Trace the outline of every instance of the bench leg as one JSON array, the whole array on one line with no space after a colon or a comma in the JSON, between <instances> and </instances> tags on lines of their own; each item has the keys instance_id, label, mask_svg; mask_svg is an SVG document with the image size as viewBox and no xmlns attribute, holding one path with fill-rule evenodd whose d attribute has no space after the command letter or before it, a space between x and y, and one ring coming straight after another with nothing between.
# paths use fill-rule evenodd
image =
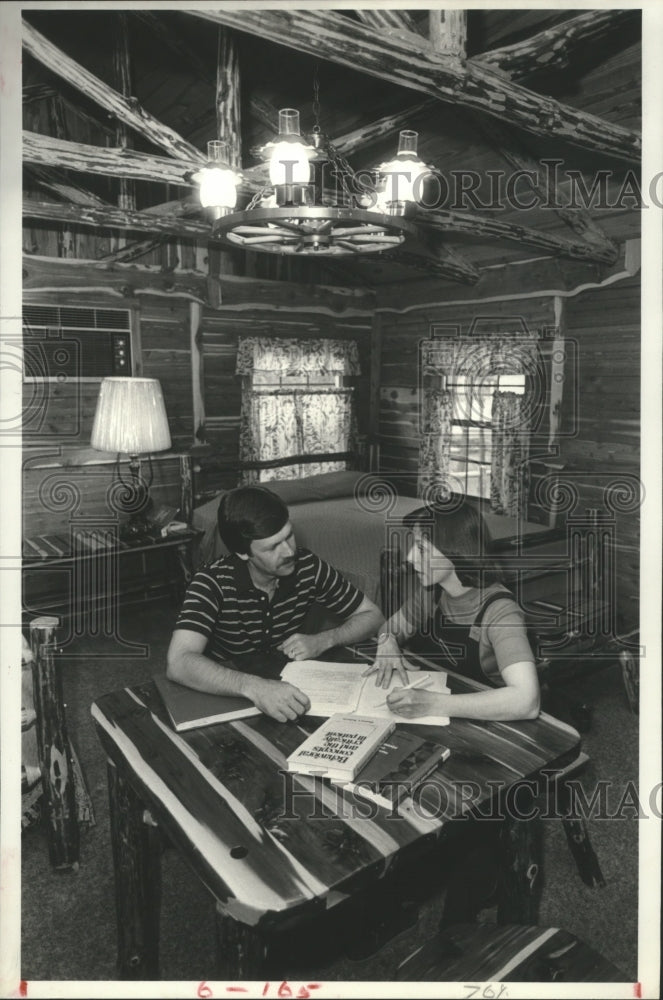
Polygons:
<instances>
[{"instance_id":1,"label":"bench leg","mask_svg":"<svg viewBox=\"0 0 663 1000\"><path fill-rule=\"evenodd\" d=\"M258 980L266 975L267 938L262 931L241 923L226 915L217 908L216 913L216 976L219 980L232 982Z\"/></svg>"},{"instance_id":2,"label":"bench leg","mask_svg":"<svg viewBox=\"0 0 663 1000\"><path fill-rule=\"evenodd\" d=\"M118 978L122 980L155 980L159 978L159 943L161 888L161 837L139 797L116 766L109 761L108 772L111 835L114 863L118 944Z\"/></svg>"}]
</instances>

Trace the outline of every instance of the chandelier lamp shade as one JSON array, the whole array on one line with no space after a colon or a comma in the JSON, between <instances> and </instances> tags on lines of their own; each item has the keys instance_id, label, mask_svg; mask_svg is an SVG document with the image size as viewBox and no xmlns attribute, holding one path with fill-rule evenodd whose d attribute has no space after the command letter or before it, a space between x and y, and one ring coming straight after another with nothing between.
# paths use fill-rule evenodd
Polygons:
<instances>
[{"instance_id":1,"label":"chandelier lamp shade","mask_svg":"<svg viewBox=\"0 0 663 1000\"><path fill-rule=\"evenodd\" d=\"M293 108L279 110L279 133L259 151L268 168L269 183L255 194L244 210L236 211L236 202L227 197L222 207L218 198L212 231L212 242L252 251L283 254L329 256L352 256L381 253L401 247L407 241L419 243L420 231L412 220L412 208L421 197L422 178L431 171L417 155L417 132L401 131L396 157L372 171L363 171L361 182L316 123L310 135L302 136L299 111ZM236 184L228 180L227 184L236 194ZM333 188L328 185L331 177L335 182Z\"/></svg>"},{"instance_id":2,"label":"chandelier lamp shade","mask_svg":"<svg viewBox=\"0 0 663 1000\"><path fill-rule=\"evenodd\" d=\"M417 153L418 132L410 130L402 130L399 135L399 144L397 154L393 159L381 164L377 169L378 181L376 196L376 210L393 214L402 214L407 211L407 205L415 205L422 200L423 188L426 178L432 175L432 169L420 159Z\"/></svg>"},{"instance_id":3,"label":"chandelier lamp shade","mask_svg":"<svg viewBox=\"0 0 663 1000\"><path fill-rule=\"evenodd\" d=\"M237 187L241 180L241 175L231 168L228 161L228 144L222 140L210 140L207 145L208 164L192 176L193 180L200 185L199 196L202 207L207 210L212 219L216 219L233 211L237 202Z\"/></svg>"},{"instance_id":4,"label":"chandelier lamp shade","mask_svg":"<svg viewBox=\"0 0 663 1000\"><path fill-rule=\"evenodd\" d=\"M141 533L145 526L141 513L149 504L149 490L152 480L151 453L168 450L171 446L171 436L160 383L156 379L136 377L106 377L101 383L90 443L93 448L104 452L115 453L117 457L117 478L124 488L123 502L132 515L127 530L128 535ZM120 458L122 454L129 456L130 482L123 481L120 470ZM141 475L141 455L147 455L150 460L150 475L147 483Z\"/></svg>"}]
</instances>

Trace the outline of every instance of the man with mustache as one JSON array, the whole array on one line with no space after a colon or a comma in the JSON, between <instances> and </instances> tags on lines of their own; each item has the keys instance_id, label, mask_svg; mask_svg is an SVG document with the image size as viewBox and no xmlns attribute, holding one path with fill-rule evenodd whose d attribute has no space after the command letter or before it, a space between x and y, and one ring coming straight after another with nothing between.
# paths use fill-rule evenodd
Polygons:
<instances>
[{"instance_id":1,"label":"man with mustache","mask_svg":"<svg viewBox=\"0 0 663 1000\"><path fill-rule=\"evenodd\" d=\"M247 697L264 713L279 721L294 720L311 706L306 695L297 688L277 678L286 660L315 659L331 647L354 643L374 636L385 620L378 607L331 566L309 550L297 547L287 507L268 487L247 486L228 491L220 501L218 515L219 535L230 553L196 572L187 590L168 651L167 675L171 680L203 692ZM341 618L340 625L308 635L300 630L313 603L321 604Z\"/></svg>"}]
</instances>

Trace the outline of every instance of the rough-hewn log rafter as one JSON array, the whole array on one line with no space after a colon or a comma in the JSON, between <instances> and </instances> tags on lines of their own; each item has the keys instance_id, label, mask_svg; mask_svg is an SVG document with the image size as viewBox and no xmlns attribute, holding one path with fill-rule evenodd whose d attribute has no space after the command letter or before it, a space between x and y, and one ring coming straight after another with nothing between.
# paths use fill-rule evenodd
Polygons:
<instances>
[{"instance_id":1,"label":"rough-hewn log rafter","mask_svg":"<svg viewBox=\"0 0 663 1000\"><path fill-rule=\"evenodd\" d=\"M233 33L223 26L219 27L216 91L217 137L227 143L229 162L234 169L240 169L242 160L240 104L240 79L239 58Z\"/></svg>"},{"instance_id":2,"label":"rough-hewn log rafter","mask_svg":"<svg viewBox=\"0 0 663 1000\"><path fill-rule=\"evenodd\" d=\"M447 233L465 234L476 239L503 239L560 256L576 259L611 264L615 258L613 248L605 248L584 242L575 242L523 226L505 223L474 213L461 213L443 209L433 210L419 208L415 211L414 220L417 224L430 230Z\"/></svg>"},{"instance_id":3,"label":"rough-hewn log rafter","mask_svg":"<svg viewBox=\"0 0 663 1000\"><path fill-rule=\"evenodd\" d=\"M375 37L372 31L342 15L329 11L285 10L234 10L190 11L191 15L236 28L313 55L330 60L430 95L442 100L505 120L533 134L560 139L587 149L630 161L637 160L641 152L641 137L629 130L568 106L550 97L538 94L512 82L490 68L469 60L464 66L456 57L441 56L428 47L414 44L400 32L387 41Z\"/></svg>"},{"instance_id":4,"label":"rough-hewn log rafter","mask_svg":"<svg viewBox=\"0 0 663 1000\"><path fill-rule=\"evenodd\" d=\"M189 168L206 160L204 154L181 137L177 132L160 122L141 107L135 99L124 97L59 49L23 19L23 45L30 54L45 66L81 91L85 96L95 101L118 118L122 122L136 130L143 136L175 157L188 160Z\"/></svg>"},{"instance_id":5,"label":"rough-hewn log rafter","mask_svg":"<svg viewBox=\"0 0 663 1000\"><path fill-rule=\"evenodd\" d=\"M542 204L550 205L552 209L573 231L577 235L593 246L603 248L607 254L612 255L613 260L617 258L618 248L607 236L600 226L596 223L587 210L581 207L565 207L564 203L569 194L552 180L552 176L549 172L543 173L540 164L527 153L513 135L492 119L484 118L477 120L477 127L483 130L493 146L515 170L529 172L529 183L542 199Z\"/></svg>"},{"instance_id":6,"label":"rough-hewn log rafter","mask_svg":"<svg viewBox=\"0 0 663 1000\"><path fill-rule=\"evenodd\" d=\"M165 216L125 210L111 206L100 207L36 201L26 198L23 208L23 215L29 218L71 223L78 225L159 233L192 239L209 237L210 229L208 222L171 215Z\"/></svg>"},{"instance_id":7,"label":"rough-hewn log rafter","mask_svg":"<svg viewBox=\"0 0 663 1000\"><path fill-rule=\"evenodd\" d=\"M435 51L464 59L466 55L467 19L465 10L437 8L429 11L429 39Z\"/></svg>"},{"instance_id":8,"label":"rough-hewn log rafter","mask_svg":"<svg viewBox=\"0 0 663 1000\"><path fill-rule=\"evenodd\" d=\"M364 9L357 9L356 13L362 22L370 27L379 29L384 37L390 37L394 31L409 33L421 37L417 23L407 10L388 9L376 10L366 8Z\"/></svg>"},{"instance_id":9,"label":"rough-hewn log rafter","mask_svg":"<svg viewBox=\"0 0 663 1000\"><path fill-rule=\"evenodd\" d=\"M120 92L125 99L130 98L132 89L131 82L131 66L127 17L124 11L118 12L117 33L113 54L113 65L115 80ZM135 188L134 183L123 176L119 181L118 207L133 211L136 207ZM122 149L130 148L133 144L126 125L123 121L118 121L115 130L115 140L116 146Z\"/></svg>"},{"instance_id":10,"label":"rough-hewn log rafter","mask_svg":"<svg viewBox=\"0 0 663 1000\"><path fill-rule=\"evenodd\" d=\"M184 179L192 170L191 161L156 155L79 143L59 139L41 134L23 131L23 157L25 162L81 172L95 173L191 187L191 182Z\"/></svg>"},{"instance_id":11,"label":"rough-hewn log rafter","mask_svg":"<svg viewBox=\"0 0 663 1000\"><path fill-rule=\"evenodd\" d=\"M580 47L591 47L617 27L640 15L637 9L616 9L608 7L593 9L511 45L488 51L474 57L473 61L507 72L514 77L522 78L542 71L559 70L568 66L573 55Z\"/></svg>"}]
</instances>

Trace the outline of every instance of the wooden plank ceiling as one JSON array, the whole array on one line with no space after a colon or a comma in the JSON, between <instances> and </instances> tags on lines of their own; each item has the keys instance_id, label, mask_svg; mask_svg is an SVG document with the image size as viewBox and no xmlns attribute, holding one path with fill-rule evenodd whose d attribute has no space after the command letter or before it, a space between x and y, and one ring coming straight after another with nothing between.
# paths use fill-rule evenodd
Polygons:
<instances>
[{"instance_id":1,"label":"wooden plank ceiling","mask_svg":"<svg viewBox=\"0 0 663 1000\"><path fill-rule=\"evenodd\" d=\"M641 72L640 16L638 10L474 10L453 16L427 11L240 10L220 4L213 10L162 11L154 9L26 10L24 18L24 160L26 171L24 213L32 226L113 228L124 233L135 257L161 239L205 239L210 227L199 211L188 175L204 162L207 141L234 127L244 172L243 203L263 184L256 149L273 136L279 107L298 107L305 131L314 125L314 79L319 83L320 124L356 170L373 167L395 153L400 127L418 130L420 155L449 181L449 195L437 210L420 210L418 221L425 240L416 255L399 252L339 259L333 266L346 284L376 285L431 279L472 284L484 268L504 262L549 256L611 264L620 241L639 234L639 217L632 198L613 204L630 172L638 170ZM536 169L542 179L541 158L556 159L562 185L556 190L539 186L537 207L517 207L505 196L505 179L516 170ZM568 171L579 171L589 188L600 171L606 171L611 208L543 207L544 198L568 196ZM479 187L459 198L460 174L473 170L482 178ZM532 189L524 180L517 189L523 204L532 198ZM498 204L493 198L498 170L504 172ZM225 71L217 94L217 64ZM321 274L329 274L328 262L320 261Z\"/></svg>"}]
</instances>

